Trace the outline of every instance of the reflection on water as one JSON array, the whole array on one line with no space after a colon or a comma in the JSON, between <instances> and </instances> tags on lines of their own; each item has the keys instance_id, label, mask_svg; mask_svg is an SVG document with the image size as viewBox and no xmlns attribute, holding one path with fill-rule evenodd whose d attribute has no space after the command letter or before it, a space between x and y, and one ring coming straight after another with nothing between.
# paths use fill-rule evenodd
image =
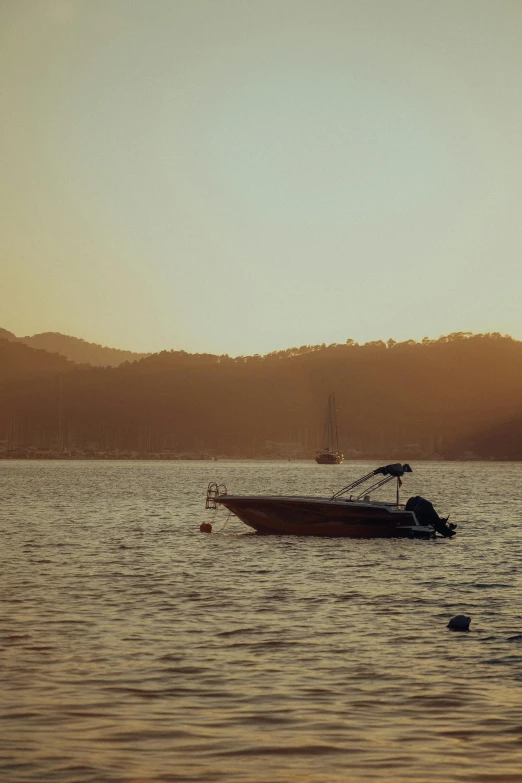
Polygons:
<instances>
[{"instance_id":1,"label":"reflection on water","mask_svg":"<svg viewBox=\"0 0 522 783\"><path fill-rule=\"evenodd\" d=\"M308 463L164 463L0 462L0 527L2 535L1 608L0 778L7 783L78 783L188 781L343 783L347 781L522 781L522 613L520 579L522 556L520 545L522 465L516 464L418 463L402 490L428 497L439 511L459 524L457 538L432 541L386 540L360 541L257 536L232 518L222 533L200 534L205 490L209 480L225 481L232 492L331 493L373 466L358 462L326 467ZM446 628L449 617L461 613L472 615L471 633L453 633ZM226 519L223 510L214 527L220 530Z\"/></svg>"}]
</instances>

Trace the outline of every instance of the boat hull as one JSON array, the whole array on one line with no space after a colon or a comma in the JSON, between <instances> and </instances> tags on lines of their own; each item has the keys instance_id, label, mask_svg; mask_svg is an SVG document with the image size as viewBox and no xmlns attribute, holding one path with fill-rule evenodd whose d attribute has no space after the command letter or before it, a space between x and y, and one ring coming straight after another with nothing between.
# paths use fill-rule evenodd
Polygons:
<instances>
[{"instance_id":1,"label":"boat hull","mask_svg":"<svg viewBox=\"0 0 522 783\"><path fill-rule=\"evenodd\" d=\"M412 512L394 508L393 506L356 503L349 501L336 501L313 498L292 498L233 496L223 495L216 499L218 503L226 507L247 525L261 534L296 535L303 536L361 538L424 537L432 537L432 528L418 525L415 516Z\"/></svg>"},{"instance_id":2,"label":"boat hull","mask_svg":"<svg viewBox=\"0 0 522 783\"><path fill-rule=\"evenodd\" d=\"M331 452L327 453L320 453L316 455L315 460L317 464L336 465L341 465L345 457L341 454L336 452Z\"/></svg>"}]
</instances>

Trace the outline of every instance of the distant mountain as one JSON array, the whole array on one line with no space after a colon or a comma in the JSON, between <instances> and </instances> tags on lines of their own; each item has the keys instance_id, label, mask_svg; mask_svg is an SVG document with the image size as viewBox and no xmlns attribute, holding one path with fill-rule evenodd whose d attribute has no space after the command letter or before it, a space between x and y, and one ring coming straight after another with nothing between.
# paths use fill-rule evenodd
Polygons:
<instances>
[{"instance_id":1,"label":"distant mountain","mask_svg":"<svg viewBox=\"0 0 522 783\"><path fill-rule=\"evenodd\" d=\"M0 339L3 339L14 342L18 341L19 338L18 338L11 332L2 328L0 328Z\"/></svg>"},{"instance_id":2,"label":"distant mountain","mask_svg":"<svg viewBox=\"0 0 522 783\"><path fill-rule=\"evenodd\" d=\"M151 355L146 353L140 353L107 347L88 342L82 339L53 332L40 333L32 336L18 337L7 330L0 328L0 339L5 339L14 342L19 342L36 349L42 349L51 353L57 353L76 363L105 367L109 366L116 367L125 362L134 362Z\"/></svg>"}]
</instances>

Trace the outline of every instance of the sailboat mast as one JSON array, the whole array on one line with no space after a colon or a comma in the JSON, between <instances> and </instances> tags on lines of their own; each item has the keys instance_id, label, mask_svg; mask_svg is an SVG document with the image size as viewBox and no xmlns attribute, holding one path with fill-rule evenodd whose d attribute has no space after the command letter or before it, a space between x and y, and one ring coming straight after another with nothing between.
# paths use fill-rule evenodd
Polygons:
<instances>
[{"instance_id":1,"label":"sailboat mast","mask_svg":"<svg viewBox=\"0 0 522 783\"><path fill-rule=\"evenodd\" d=\"M333 448L332 427L332 405L331 394L329 394L328 401L327 423L328 441L327 447L330 452Z\"/></svg>"},{"instance_id":2,"label":"sailboat mast","mask_svg":"<svg viewBox=\"0 0 522 783\"><path fill-rule=\"evenodd\" d=\"M336 410L336 405L335 394L332 394L333 412L335 431L335 449L338 453L339 450L338 435L338 428Z\"/></svg>"},{"instance_id":3,"label":"sailboat mast","mask_svg":"<svg viewBox=\"0 0 522 783\"><path fill-rule=\"evenodd\" d=\"M334 437L334 420L333 418L335 413L333 403L333 396L331 393L329 396L329 447L332 452L335 444Z\"/></svg>"},{"instance_id":4,"label":"sailboat mast","mask_svg":"<svg viewBox=\"0 0 522 783\"><path fill-rule=\"evenodd\" d=\"M63 383L62 374L59 377L59 450L63 452L63 428L62 405Z\"/></svg>"},{"instance_id":5,"label":"sailboat mast","mask_svg":"<svg viewBox=\"0 0 522 783\"><path fill-rule=\"evenodd\" d=\"M343 456L339 451L339 441L335 394L332 391L328 396L326 415L324 427L324 439L325 445L322 452L318 452L316 456L316 462L319 464L341 464L343 460Z\"/></svg>"}]
</instances>

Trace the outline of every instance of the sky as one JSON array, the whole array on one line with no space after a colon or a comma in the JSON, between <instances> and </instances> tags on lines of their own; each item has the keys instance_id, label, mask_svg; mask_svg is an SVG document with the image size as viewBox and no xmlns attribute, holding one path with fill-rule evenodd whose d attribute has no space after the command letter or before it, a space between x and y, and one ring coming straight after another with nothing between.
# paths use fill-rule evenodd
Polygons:
<instances>
[{"instance_id":1,"label":"sky","mask_svg":"<svg viewBox=\"0 0 522 783\"><path fill-rule=\"evenodd\" d=\"M522 45L522 2L515 0L30 0L0 0L0 326L20 336L52 330L106 345L138 351L178 350L246 355L310 344L434 338L454 332L500 332L522 340Z\"/></svg>"}]
</instances>

